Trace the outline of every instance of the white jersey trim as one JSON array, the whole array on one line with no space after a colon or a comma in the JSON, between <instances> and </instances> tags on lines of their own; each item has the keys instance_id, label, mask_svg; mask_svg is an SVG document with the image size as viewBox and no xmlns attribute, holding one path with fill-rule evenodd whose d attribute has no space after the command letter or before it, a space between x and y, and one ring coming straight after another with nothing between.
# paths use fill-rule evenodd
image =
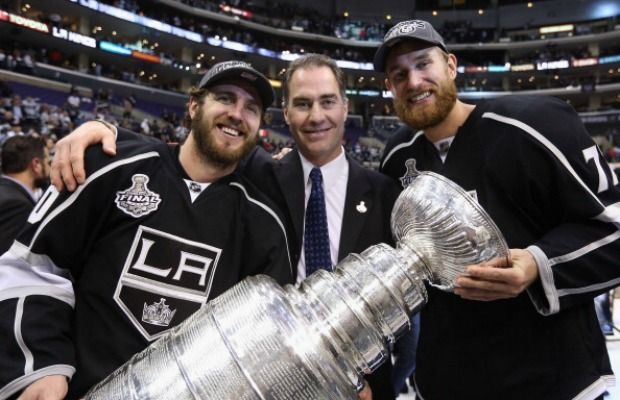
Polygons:
<instances>
[{"instance_id":1,"label":"white jersey trim","mask_svg":"<svg viewBox=\"0 0 620 400\"><path fill-rule=\"evenodd\" d=\"M571 261L576 259L607 244L611 243L615 241L620 238L620 231L617 231L597 241L591 243L586 246L569 253L559 256L553 258L549 260L550 266Z\"/></svg>"},{"instance_id":2,"label":"white jersey trim","mask_svg":"<svg viewBox=\"0 0 620 400\"><path fill-rule=\"evenodd\" d=\"M14 242L11 248L0 259L1 268L0 269L0 301L32 295L43 295L55 298L66 303L73 308L75 304L74 294L70 274L65 270L58 268L49 257L33 253L19 242Z\"/></svg>"},{"instance_id":3,"label":"white jersey trim","mask_svg":"<svg viewBox=\"0 0 620 400\"><path fill-rule=\"evenodd\" d=\"M402 143L394 147L387 155L384 159L381 168L384 168L387 162L392 156L395 153L401 149L407 147L411 146L420 136L424 134L424 130L421 130L416 132L416 133L410 141Z\"/></svg>"},{"instance_id":4,"label":"white jersey trim","mask_svg":"<svg viewBox=\"0 0 620 400\"><path fill-rule=\"evenodd\" d=\"M564 167L582 187L601 207L603 210L599 215L593 218L605 221L613 221L616 225L620 226L620 205L616 204L606 207L600 200L581 179L570 164L562 152L550 141L534 128L518 120L500 115L490 112L485 112L481 117L495 120L503 123L517 127L530 135L548 149L560 162Z\"/></svg>"},{"instance_id":5,"label":"white jersey trim","mask_svg":"<svg viewBox=\"0 0 620 400\"><path fill-rule=\"evenodd\" d=\"M594 400L606 391L606 389L615 386L615 375L605 375L602 376L590 385L581 391L578 395L573 398L573 400Z\"/></svg>"},{"instance_id":6,"label":"white jersey trim","mask_svg":"<svg viewBox=\"0 0 620 400\"><path fill-rule=\"evenodd\" d=\"M85 184L79 186L75 192L70 195L67 199L50 213L41 223L30 242L29 247L33 245L41 232L46 226L53 219L74 203L87 186L100 177L113 170L119 167L139 161L149 158L155 157L159 157L159 153L152 151L116 161L98 170L89 177L84 183Z\"/></svg>"},{"instance_id":7,"label":"white jersey trim","mask_svg":"<svg viewBox=\"0 0 620 400\"><path fill-rule=\"evenodd\" d=\"M32 353L24 341L21 329L25 297L20 297L17 303L16 308L14 326L14 336L23 354L25 359L24 370L24 376L32 372L33 372L34 358Z\"/></svg>"},{"instance_id":8,"label":"white jersey trim","mask_svg":"<svg viewBox=\"0 0 620 400\"><path fill-rule=\"evenodd\" d=\"M544 315L550 315L559 312L559 296L555 284L553 274L550 263L544 252L538 246L532 245L533 246L528 246L526 250L530 252L534 258L538 267L539 277L543 288L544 294L548 304L548 308L544 307L544 304L539 304L534 298L532 292L528 290L528 294L538 312Z\"/></svg>"},{"instance_id":9,"label":"white jersey trim","mask_svg":"<svg viewBox=\"0 0 620 400\"><path fill-rule=\"evenodd\" d=\"M57 365L53 365L40 369L29 374L18 378L8 383L7 385L0 389L0 399L5 399L30 385L32 383L46 376L55 375L62 375L72 378L76 371L75 367L65 364L59 364Z\"/></svg>"},{"instance_id":10,"label":"white jersey trim","mask_svg":"<svg viewBox=\"0 0 620 400\"><path fill-rule=\"evenodd\" d=\"M485 112L482 117L495 120L507 124L512 125L522 130L539 142L550 151L573 177L590 197L600 205L603 211L592 219L613 223L616 227L620 227L620 204L616 203L606 207L600 200L588 187L577 174L564 155L558 148L539 132L530 126L522 122L515 119L506 117L490 112ZM586 254L620 238L620 229L610 235L567 254L555 257L548 261L548 267L576 259ZM599 285L604 286L612 281L579 288L563 289L559 291L554 291L555 296L564 296L572 294L589 292ZM550 314L560 310L555 310L545 286L545 291L550 302ZM542 268L539 263L539 270Z\"/></svg>"},{"instance_id":11,"label":"white jersey trim","mask_svg":"<svg viewBox=\"0 0 620 400\"><path fill-rule=\"evenodd\" d=\"M289 251L288 240L287 236L286 231L282 222L275 212L269 207L265 204L249 196L248 192L243 185L237 182L231 182L230 185L233 186L238 187L249 201L257 205L266 211L270 215L271 215L280 227L285 239L287 256L289 261L289 266L292 277L294 273L292 263Z\"/></svg>"}]
</instances>

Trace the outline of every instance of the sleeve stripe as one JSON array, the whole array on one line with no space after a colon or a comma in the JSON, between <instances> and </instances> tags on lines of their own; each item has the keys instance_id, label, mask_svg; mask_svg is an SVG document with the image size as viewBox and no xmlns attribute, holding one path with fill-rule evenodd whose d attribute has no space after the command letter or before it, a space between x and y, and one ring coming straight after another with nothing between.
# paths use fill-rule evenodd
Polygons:
<instances>
[{"instance_id":1,"label":"sleeve stripe","mask_svg":"<svg viewBox=\"0 0 620 400\"><path fill-rule=\"evenodd\" d=\"M530 126L522 122L512 118L506 117L490 112L485 112L482 117L495 120L499 122L514 126L522 130L527 133L539 142L553 154L573 177L594 200L598 203L604 211L599 215L602 216L609 213L606 208L599 199L588 187L581 179L574 170L562 152L558 148L539 132Z\"/></svg>"},{"instance_id":2,"label":"sleeve stripe","mask_svg":"<svg viewBox=\"0 0 620 400\"><path fill-rule=\"evenodd\" d=\"M556 313L560 310L558 293L555 285L553 273L551 270L549 261L545 254L538 246L533 245L526 248L532 254L536 261L538 268L539 274L545 297L549 305L548 309L541 304L539 306L536 301L533 302L539 312L543 315L550 315Z\"/></svg>"},{"instance_id":3,"label":"sleeve stripe","mask_svg":"<svg viewBox=\"0 0 620 400\"><path fill-rule=\"evenodd\" d=\"M559 297L576 294L586 293L609 287L620 285L620 278L616 278L608 281L582 287L560 289L556 291L551 271L551 267L558 264L568 262L576 259L605 245L620 239L620 230L601 239L573 252L547 260L546 256L542 250L536 246L529 246L528 249L534 256L539 267L539 273L545 292L548 301L549 301L551 313L559 311Z\"/></svg>"},{"instance_id":4,"label":"sleeve stripe","mask_svg":"<svg viewBox=\"0 0 620 400\"><path fill-rule=\"evenodd\" d=\"M392 156L395 153L401 149L405 147L408 147L414 143L420 136L424 134L424 130L417 131L413 138L409 141L398 145L393 148L384 159L381 168L384 168L387 162Z\"/></svg>"},{"instance_id":5,"label":"sleeve stripe","mask_svg":"<svg viewBox=\"0 0 620 400\"><path fill-rule=\"evenodd\" d=\"M76 370L73 366L64 364L59 364L57 365L52 365L38 370L26 376L22 376L12 381L2 388L0 388L0 399L5 399L23 389L40 378L51 375L64 375L70 378L75 374Z\"/></svg>"},{"instance_id":6,"label":"sleeve stripe","mask_svg":"<svg viewBox=\"0 0 620 400\"><path fill-rule=\"evenodd\" d=\"M25 358L24 375L26 375L33 372L34 359L32 353L24 341L22 336L21 327L25 297L20 297L18 301L16 311L14 325L14 332L15 338Z\"/></svg>"},{"instance_id":7,"label":"sleeve stripe","mask_svg":"<svg viewBox=\"0 0 620 400\"><path fill-rule=\"evenodd\" d=\"M255 199L250 197L246 190L244 186L236 182L231 182L230 185L233 186L238 187L249 201L257 205L263 209L274 218L274 219L280 227L283 233L285 239L287 255L288 256L290 272L294 276L293 268L289 251L288 240L287 236L286 231L282 222L275 212L269 207L265 204Z\"/></svg>"},{"instance_id":8,"label":"sleeve stripe","mask_svg":"<svg viewBox=\"0 0 620 400\"><path fill-rule=\"evenodd\" d=\"M588 286L576 288L563 289L557 290L559 297L569 295L587 293L595 291L602 289L615 287L620 284L620 278L616 278L611 280L594 284Z\"/></svg>"},{"instance_id":9,"label":"sleeve stripe","mask_svg":"<svg viewBox=\"0 0 620 400\"><path fill-rule=\"evenodd\" d=\"M586 246L564 255L555 257L549 260L550 266L571 261L576 259L607 244L614 242L620 238L620 231L617 231L597 241L591 243Z\"/></svg>"},{"instance_id":10,"label":"sleeve stripe","mask_svg":"<svg viewBox=\"0 0 620 400\"><path fill-rule=\"evenodd\" d=\"M70 274L67 271L57 267L49 257L32 253L25 246L18 242L14 242L13 246L0 259L2 266L0 270L0 301L8 299L37 294L49 296L64 302L73 308L75 301Z\"/></svg>"},{"instance_id":11,"label":"sleeve stripe","mask_svg":"<svg viewBox=\"0 0 620 400\"><path fill-rule=\"evenodd\" d=\"M73 308L75 307L75 299L73 293L62 290L52 286L23 286L1 291L0 301L4 301L10 299L19 298L23 297L24 299L29 296L44 296L53 298L63 302Z\"/></svg>"},{"instance_id":12,"label":"sleeve stripe","mask_svg":"<svg viewBox=\"0 0 620 400\"><path fill-rule=\"evenodd\" d=\"M75 202L84 189L95 180L109 172L119 167L149 158L155 157L159 157L159 153L152 151L116 161L100 169L94 173L86 180L84 184L79 186L77 190L72 194L61 204L56 208L43 220L30 242L29 247L32 247L40 233L50 221L54 219L57 215L61 213Z\"/></svg>"}]
</instances>

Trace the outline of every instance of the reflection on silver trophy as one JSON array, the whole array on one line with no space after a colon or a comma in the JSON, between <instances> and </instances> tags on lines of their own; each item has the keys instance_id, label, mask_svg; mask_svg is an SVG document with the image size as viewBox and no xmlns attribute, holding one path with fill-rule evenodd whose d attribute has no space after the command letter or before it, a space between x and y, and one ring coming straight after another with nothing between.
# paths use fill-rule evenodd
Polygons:
<instances>
[{"instance_id":1,"label":"reflection on silver trophy","mask_svg":"<svg viewBox=\"0 0 620 400\"><path fill-rule=\"evenodd\" d=\"M380 243L359 254L351 254L339 263L332 272L318 271L306 279L298 289L288 284L284 289L268 277L260 276L247 278L212 301L168 334L134 357L89 392L87 399L219 399L327 399L356 399L362 376L375 370L388 357L388 345L408 329L410 315L418 311L428 300L424 280L445 291L452 291L455 280L465 266L498 257L508 257L508 248L500 232L485 211L462 189L444 177L421 171L399 197L393 209L391 223L397 243L396 249Z\"/></svg>"}]
</instances>

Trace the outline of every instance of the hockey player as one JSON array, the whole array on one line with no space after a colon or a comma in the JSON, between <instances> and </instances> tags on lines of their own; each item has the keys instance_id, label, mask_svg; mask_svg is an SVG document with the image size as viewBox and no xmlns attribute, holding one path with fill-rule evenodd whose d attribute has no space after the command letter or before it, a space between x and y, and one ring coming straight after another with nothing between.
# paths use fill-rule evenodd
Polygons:
<instances>
[{"instance_id":1,"label":"hockey player","mask_svg":"<svg viewBox=\"0 0 620 400\"><path fill-rule=\"evenodd\" d=\"M428 22L415 20L398 23L388 32L374 59L375 70L386 73L385 84L392 94L398 115L407 125L388 140L381 163L381 170L405 186L416 170L427 170L442 174L465 188L496 222L511 248L511 264L493 262L467 267L467 275L460 277L454 295L429 287L429 301L421 314L421 329L415 381L418 394L426 400L475 399L602 399L606 386L614 382L604 338L599 328L592 299L619 282L618 256L620 252L620 190L617 178L588 134L574 110L562 100L540 96L505 96L471 105L458 101L455 83L457 60L447 49L442 38Z\"/></svg>"},{"instance_id":2,"label":"hockey player","mask_svg":"<svg viewBox=\"0 0 620 400\"><path fill-rule=\"evenodd\" d=\"M48 190L29 217L27 227L0 260L0 339L0 400L23 391L19 399L48 399L77 398L131 357L181 322L207 302L249 275L268 274L282 284L293 282L286 236L279 213L250 183L234 172L238 161L254 147L262 113L274 98L273 90L265 77L246 63L232 61L216 64L190 92L188 107L189 136L183 146L170 146L163 143L131 142L119 144L117 157L110 158L97 149L86 154L88 180L73 193Z\"/></svg>"}]
</instances>

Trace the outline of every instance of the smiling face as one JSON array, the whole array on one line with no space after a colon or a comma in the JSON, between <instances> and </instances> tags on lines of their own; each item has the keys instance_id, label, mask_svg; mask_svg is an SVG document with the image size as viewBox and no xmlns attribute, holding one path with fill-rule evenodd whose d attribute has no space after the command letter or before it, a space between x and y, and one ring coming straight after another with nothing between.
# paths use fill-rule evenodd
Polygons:
<instances>
[{"instance_id":1,"label":"smiling face","mask_svg":"<svg viewBox=\"0 0 620 400\"><path fill-rule=\"evenodd\" d=\"M393 94L396 113L403 122L416 129L425 129L435 126L444 121L456 103L457 97L457 92L454 80L456 76L456 59L454 55L445 53L437 47L425 47L413 42L405 42L392 49L386 61L386 86Z\"/></svg>"},{"instance_id":2,"label":"smiling face","mask_svg":"<svg viewBox=\"0 0 620 400\"><path fill-rule=\"evenodd\" d=\"M288 82L288 97L284 109L284 115L300 152L307 159L316 166L322 166L338 157L342 151L341 147L348 110L347 99L342 96L339 86L333 72L329 67L310 65L295 70Z\"/></svg>"},{"instance_id":3,"label":"smiling face","mask_svg":"<svg viewBox=\"0 0 620 400\"><path fill-rule=\"evenodd\" d=\"M201 159L220 168L228 168L233 166L247 155L255 146L257 139L257 132L260 125L262 106L255 89L248 85L239 83L222 83L210 87L208 93L202 101L194 99L190 100L191 133L196 144L196 152Z\"/></svg>"}]
</instances>

